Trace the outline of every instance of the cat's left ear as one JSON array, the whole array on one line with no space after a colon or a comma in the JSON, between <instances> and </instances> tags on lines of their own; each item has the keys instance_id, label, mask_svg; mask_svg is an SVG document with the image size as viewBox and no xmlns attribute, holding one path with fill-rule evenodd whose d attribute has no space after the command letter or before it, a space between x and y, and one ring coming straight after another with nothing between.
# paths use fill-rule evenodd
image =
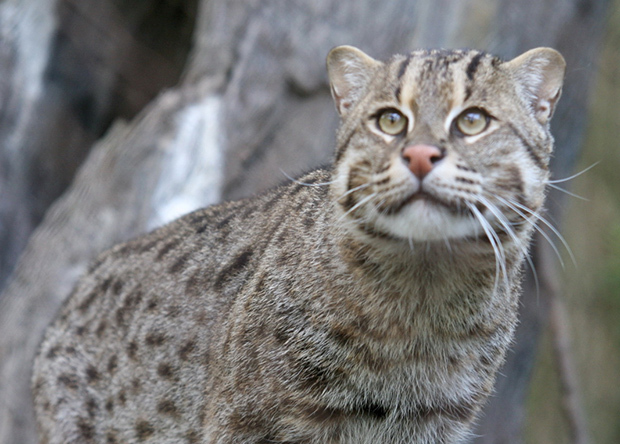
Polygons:
<instances>
[{"instance_id":1,"label":"cat's left ear","mask_svg":"<svg viewBox=\"0 0 620 444\"><path fill-rule=\"evenodd\" d=\"M513 73L516 81L521 85L522 89L527 95L536 117L541 124L546 124L552 117L555 106L561 94L566 64L561 54L552 48L537 48L526 52L505 64Z\"/></svg>"},{"instance_id":2,"label":"cat's left ear","mask_svg":"<svg viewBox=\"0 0 620 444\"><path fill-rule=\"evenodd\" d=\"M371 79L375 69L381 65L381 62L377 61L355 47L349 46L338 46L330 51L327 57L327 67L331 90L339 115L344 116L356 102L360 99Z\"/></svg>"}]
</instances>

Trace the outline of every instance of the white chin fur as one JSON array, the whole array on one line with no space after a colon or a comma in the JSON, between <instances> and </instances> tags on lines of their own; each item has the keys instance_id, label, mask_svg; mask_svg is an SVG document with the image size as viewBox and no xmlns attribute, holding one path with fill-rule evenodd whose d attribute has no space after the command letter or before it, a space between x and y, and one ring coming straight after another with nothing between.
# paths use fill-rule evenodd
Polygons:
<instances>
[{"instance_id":1,"label":"white chin fur","mask_svg":"<svg viewBox=\"0 0 620 444\"><path fill-rule=\"evenodd\" d=\"M483 233L480 223L472 216L457 215L437 204L421 200L412 203L403 208L398 214L392 215L377 214L373 224L380 230L389 233L394 236L421 242L463 238L477 236Z\"/></svg>"}]
</instances>

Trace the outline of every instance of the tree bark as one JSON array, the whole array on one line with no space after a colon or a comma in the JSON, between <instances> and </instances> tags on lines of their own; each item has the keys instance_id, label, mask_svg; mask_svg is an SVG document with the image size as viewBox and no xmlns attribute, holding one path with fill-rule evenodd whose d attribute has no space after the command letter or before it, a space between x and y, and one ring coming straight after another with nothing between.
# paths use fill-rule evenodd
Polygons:
<instances>
[{"instance_id":1,"label":"tree bark","mask_svg":"<svg viewBox=\"0 0 620 444\"><path fill-rule=\"evenodd\" d=\"M503 0L462 2L455 0L362 0L357 2L282 0L202 0L198 6L193 1L67 0L6 0L0 7L0 79L0 103L7 104L0 114L0 139L9 141L1 148L0 186L10 191L0 197L0 247L5 275L47 206L55 201L30 239L0 302L0 443L31 443L36 442L29 389L31 363L42 334L77 278L97 253L118 242L151 229L200 206L253 194L330 160L337 119L331 100L324 65L325 54L337 44L354 44L379 59L418 47L478 47L508 58L534 46L548 45L561 49L569 64L567 85L553 124L558 144L553 173L564 177L573 168L584 126L589 82L595 70L606 0ZM528 279L517 342L498 383L498 391L481 421L479 442L510 443L520 442L525 397L539 333L548 313L544 291L537 293ZM192 51L180 83L152 101L153 96L176 80L182 67L195 17ZM561 201L551 195L550 215L560 219ZM55 200L70 181L79 163L79 173L60 199ZM131 120L111 126L112 121L121 117ZM29 32L40 23L41 33Z\"/></svg>"}]
</instances>

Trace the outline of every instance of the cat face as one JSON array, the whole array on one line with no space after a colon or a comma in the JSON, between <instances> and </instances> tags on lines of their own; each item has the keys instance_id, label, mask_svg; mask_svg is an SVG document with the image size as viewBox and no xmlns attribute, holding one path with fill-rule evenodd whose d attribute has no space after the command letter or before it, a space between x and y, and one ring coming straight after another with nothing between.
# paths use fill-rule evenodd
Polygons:
<instances>
[{"instance_id":1,"label":"cat face","mask_svg":"<svg viewBox=\"0 0 620 444\"><path fill-rule=\"evenodd\" d=\"M476 237L504 231L514 236L534 222L534 215L542 205L553 141L547 125L561 91L565 66L562 56L550 48L532 50L508 62L478 51L416 51L407 56L396 56L386 63L378 62L357 49L347 46L335 48L328 56L328 68L333 96L342 119L336 154L334 196L344 212L343 217L367 235L417 241L430 241Z\"/></svg>"}]
</instances>

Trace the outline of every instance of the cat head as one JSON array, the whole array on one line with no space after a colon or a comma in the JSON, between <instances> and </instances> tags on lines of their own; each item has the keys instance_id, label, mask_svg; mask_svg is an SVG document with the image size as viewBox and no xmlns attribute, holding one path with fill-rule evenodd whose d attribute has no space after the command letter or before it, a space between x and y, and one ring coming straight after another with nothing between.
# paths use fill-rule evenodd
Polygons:
<instances>
[{"instance_id":1,"label":"cat head","mask_svg":"<svg viewBox=\"0 0 620 444\"><path fill-rule=\"evenodd\" d=\"M565 61L558 52L549 48L534 49L506 63L484 52L463 50L416 51L406 56L397 55L383 64L351 46L340 46L328 54L327 64L332 94L341 119L332 190L346 220L353 221L356 228L371 236L424 241L490 236L489 230L518 233L531 224L544 199L550 157L553 145L549 124L563 84Z\"/></svg>"}]
</instances>

